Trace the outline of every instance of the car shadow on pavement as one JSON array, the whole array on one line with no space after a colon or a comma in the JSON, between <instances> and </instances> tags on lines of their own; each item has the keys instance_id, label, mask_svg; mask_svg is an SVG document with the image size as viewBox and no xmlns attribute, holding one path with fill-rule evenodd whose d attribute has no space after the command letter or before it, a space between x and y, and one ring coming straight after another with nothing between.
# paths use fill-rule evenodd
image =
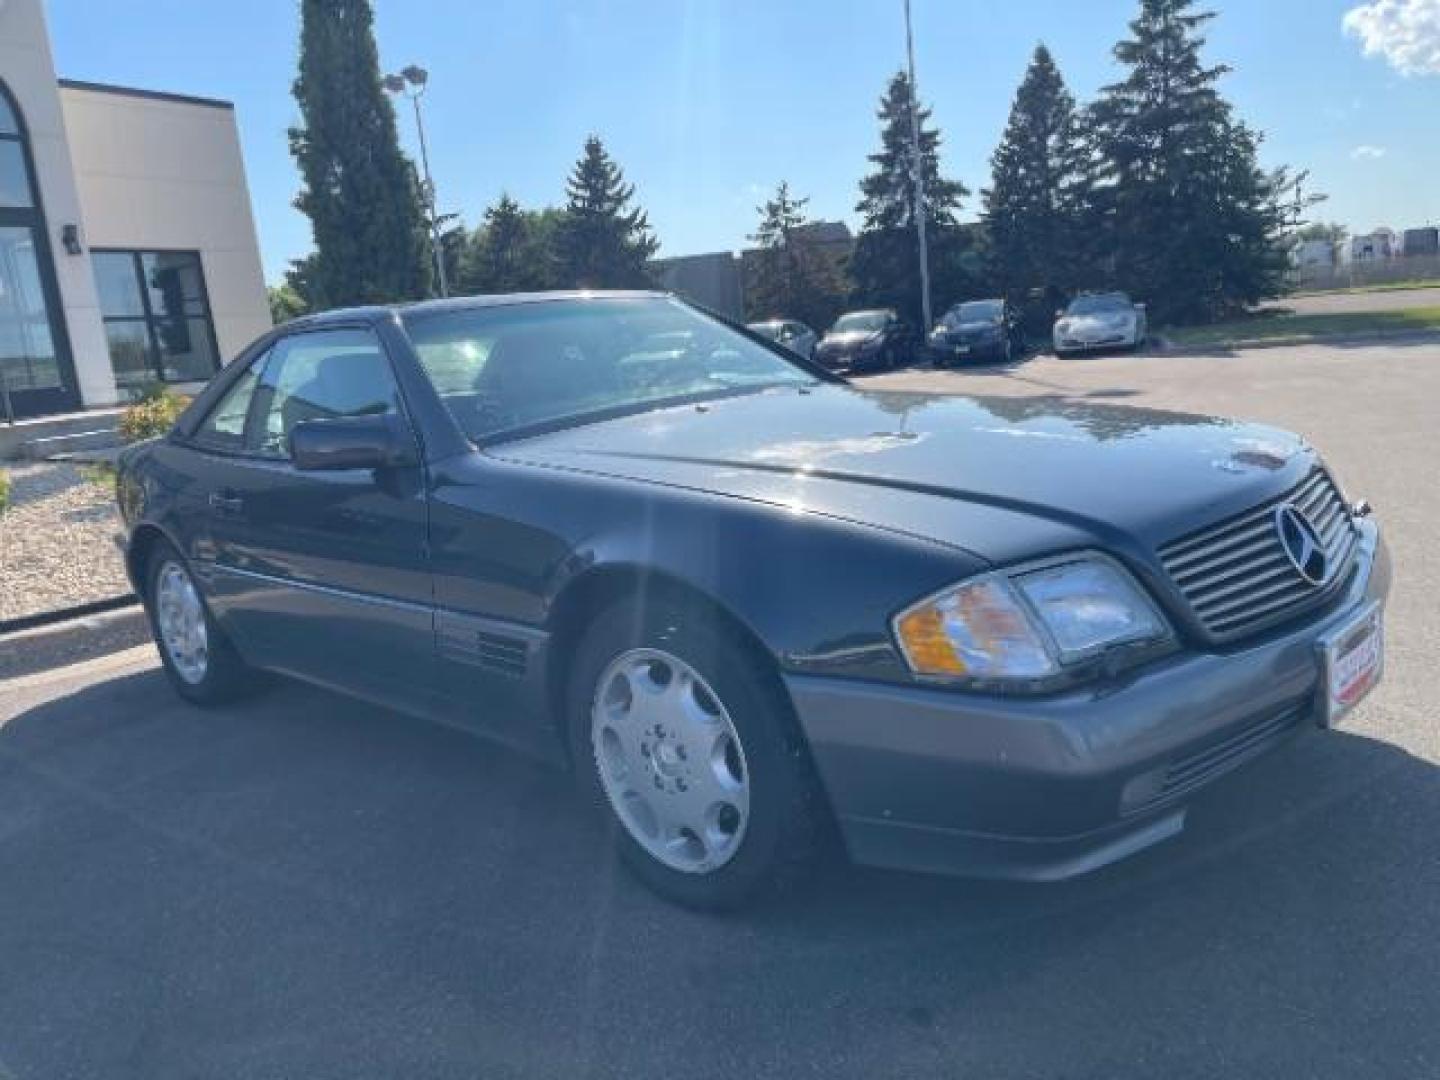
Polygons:
<instances>
[{"instance_id":1,"label":"car shadow on pavement","mask_svg":"<svg viewBox=\"0 0 1440 1080\"><path fill-rule=\"evenodd\" d=\"M1221 783L1193 805L1186 835L1127 863L1069 883L1042 886L973 882L826 866L804 891L733 916L700 916L659 902L615 867L604 834L561 774L469 737L289 684L244 705L204 712L176 703L156 670L108 681L17 715L0 728L0 1059L14 1075L597 1075L686 1076L832 1075L1305 1076L1421 1075L1440 1055L1440 933L1440 786L1434 766L1391 745L1347 733L1312 733Z\"/></svg>"}]
</instances>

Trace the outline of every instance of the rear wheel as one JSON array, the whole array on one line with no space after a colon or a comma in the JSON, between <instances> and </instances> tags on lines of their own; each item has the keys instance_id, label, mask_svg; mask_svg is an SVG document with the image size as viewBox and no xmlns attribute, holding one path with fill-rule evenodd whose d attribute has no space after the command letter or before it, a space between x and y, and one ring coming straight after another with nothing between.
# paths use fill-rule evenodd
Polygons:
<instances>
[{"instance_id":1,"label":"rear wheel","mask_svg":"<svg viewBox=\"0 0 1440 1080\"><path fill-rule=\"evenodd\" d=\"M245 664L211 616L187 565L171 545L163 542L156 547L149 561L145 599L152 632L167 676L178 695L195 704L209 705L231 700L259 687L263 677Z\"/></svg>"},{"instance_id":2,"label":"rear wheel","mask_svg":"<svg viewBox=\"0 0 1440 1080\"><path fill-rule=\"evenodd\" d=\"M763 675L753 653L724 627L696 612L666 605L646 612L624 602L601 615L582 637L570 683L568 702L572 754L581 782L613 827L619 855L631 871L658 894L683 905L706 909L731 909L767 889L788 883L810 862L817 847L820 801L807 758L779 691Z\"/></svg>"}]
</instances>

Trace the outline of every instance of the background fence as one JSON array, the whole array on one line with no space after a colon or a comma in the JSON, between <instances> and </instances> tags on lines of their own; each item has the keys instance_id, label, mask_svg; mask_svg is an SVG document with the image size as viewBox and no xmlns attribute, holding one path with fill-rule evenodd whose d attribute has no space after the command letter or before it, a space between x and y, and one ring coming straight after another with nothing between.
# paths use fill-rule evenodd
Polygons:
<instances>
[{"instance_id":1,"label":"background fence","mask_svg":"<svg viewBox=\"0 0 1440 1080\"><path fill-rule=\"evenodd\" d=\"M1334 265L1304 266L1293 268L1288 278L1293 291L1356 288L1415 281L1440 283L1440 255L1416 255L1385 259L1366 260Z\"/></svg>"}]
</instances>

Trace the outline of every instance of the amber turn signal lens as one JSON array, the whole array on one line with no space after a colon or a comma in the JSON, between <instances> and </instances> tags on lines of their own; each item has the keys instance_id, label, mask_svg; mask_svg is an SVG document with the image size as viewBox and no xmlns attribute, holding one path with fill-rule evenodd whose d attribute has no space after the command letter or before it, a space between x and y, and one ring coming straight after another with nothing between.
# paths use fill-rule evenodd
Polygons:
<instances>
[{"instance_id":1,"label":"amber turn signal lens","mask_svg":"<svg viewBox=\"0 0 1440 1080\"><path fill-rule=\"evenodd\" d=\"M943 614L934 606L924 606L906 614L898 621L897 630L905 651L915 670L931 674L965 675L967 669L946 634Z\"/></svg>"}]
</instances>

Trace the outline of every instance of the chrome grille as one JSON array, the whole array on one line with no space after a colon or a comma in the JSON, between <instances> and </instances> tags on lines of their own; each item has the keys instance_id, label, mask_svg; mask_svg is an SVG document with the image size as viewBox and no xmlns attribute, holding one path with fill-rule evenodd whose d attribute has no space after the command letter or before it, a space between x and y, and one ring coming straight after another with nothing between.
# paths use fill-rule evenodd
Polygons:
<instances>
[{"instance_id":1,"label":"chrome grille","mask_svg":"<svg viewBox=\"0 0 1440 1080\"><path fill-rule=\"evenodd\" d=\"M1162 546L1159 552L1161 563L1208 633L1218 640L1232 639L1281 620L1325 598L1348 577L1359 535L1338 490L1325 472L1319 468L1288 493L1230 519ZM1324 586L1316 587L1303 577L1288 558L1275 523L1275 508L1287 504L1295 505L1314 525L1326 554L1328 572Z\"/></svg>"}]
</instances>

